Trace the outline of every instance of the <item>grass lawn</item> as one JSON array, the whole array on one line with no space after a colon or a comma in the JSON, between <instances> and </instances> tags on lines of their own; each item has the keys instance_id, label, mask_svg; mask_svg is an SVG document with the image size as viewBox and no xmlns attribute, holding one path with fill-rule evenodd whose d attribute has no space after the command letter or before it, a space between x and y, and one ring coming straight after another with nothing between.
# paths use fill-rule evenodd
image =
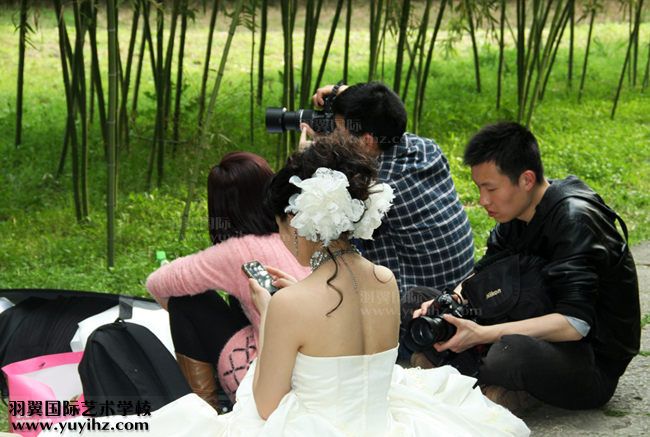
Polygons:
<instances>
[{"instance_id":1,"label":"grass lawn","mask_svg":"<svg viewBox=\"0 0 650 437\"><path fill-rule=\"evenodd\" d=\"M250 125L250 32L241 28L234 41L211 128L214 138L204 158L186 240L177 241L190 171L193 166L198 102L208 18L200 17L190 25L185 61L181 142L174 151L167 146L163 185L145 192L145 182L155 114L155 95L149 65L145 64L133 137L120 153L117 217L116 266L110 273L106 268L106 167L97 113L91 125L89 167L90 220L83 224L76 224L71 186L70 156L60 179L55 178L63 142L66 112L58 50L58 36L52 10L41 10L38 29L31 37L34 48L27 49L23 143L18 150L14 145L18 37L12 22L12 11L0 8L0 239L0 288L56 288L145 295L144 280L155 267L155 251L165 250L171 259L201 250L209 244L204 184L209 170L227 151L244 150L262 155L277 169L276 148L280 137L264 132L264 112L267 106L281 106L282 37L278 11L272 13L267 49L263 106L254 106L252 139ZM576 55L572 88L567 83L568 48L562 45L544 99L540 102L531 127L539 139L547 176L554 179L575 173L597 191L626 220L632 244L650 239L650 91L625 84L614 121L609 119L626 49L627 25L604 20L596 25L582 103L576 103L588 27L582 23L576 28ZM482 94L476 92L473 62L467 37L451 51L442 50L442 39L435 52L419 134L437 141L450 161L457 190L473 225L477 256L484 252L485 238L494 224L477 202L478 192L461 160L464 144L474 132L487 123L516 117L516 56L512 42L506 46L506 68L502 108L495 108L498 47L479 34ZM353 50L350 84L367 80L368 36L365 9L358 8L352 38ZM324 83L334 83L342 77L342 23L329 59ZM211 65L217 67L229 22L220 18ZM324 13L316 45L322 54L332 14ZM299 15L294 39L297 67L301 63L302 25ZM106 69L106 31L99 32L101 68ZM392 85L392 65L386 60L384 81ZM121 39L128 36L128 17L122 13ZM7 429L4 406L0 406L0 431ZM648 45L642 45L640 64L645 66ZM643 24L641 41L647 41L650 25ZM407 96L405 103L410 113L413 97ZM120 44L124 51L129 41L122 39ZM214 70L209 82L210 90L215 76Z\"/></svg>"}]
</instances>

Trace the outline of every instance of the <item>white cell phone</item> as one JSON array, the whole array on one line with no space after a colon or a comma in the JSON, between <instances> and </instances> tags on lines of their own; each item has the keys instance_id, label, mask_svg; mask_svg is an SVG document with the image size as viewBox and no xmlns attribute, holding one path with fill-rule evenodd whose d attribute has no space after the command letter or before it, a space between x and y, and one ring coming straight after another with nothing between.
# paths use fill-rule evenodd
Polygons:
<instances>
[{"instance_id":1,"label":"white cell phone","mask_svg":"<svg viewBox=\"0 0 650 437\"><path fill-rule=\"evenodd\" d=\"M272 285L274 281L272 277L259 261L253 261L251 262L247 262L242 265L242 270L249 278L253 278L257 281L259 285L268 290L270 294L273 294L280 289Z\"/></svg>"}]
</instances>

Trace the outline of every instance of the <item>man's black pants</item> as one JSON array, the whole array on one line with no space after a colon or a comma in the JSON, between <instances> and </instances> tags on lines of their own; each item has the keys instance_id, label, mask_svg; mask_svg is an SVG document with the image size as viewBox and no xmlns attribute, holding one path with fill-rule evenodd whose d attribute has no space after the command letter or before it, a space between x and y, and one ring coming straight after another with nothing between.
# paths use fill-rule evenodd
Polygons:
<instances>
[{"instance_id":1,"label":"man's black pants","mask_svg":"<svg viewBox=\"0 0 650 437\"><path fill-rule=\"evenodd\" d=\"M479 384L498 385L510 390L525 390L538 399L548 404L568 409L581 409L596 408L605 404L613 395L619 379L606 374L598 364L591 344L585 341L558 342L552 343L525 335L506 335L490 346L488 351L482 355L477 378ZM421 303L432 299L441 293L437 290L423 287L416 287L405 294L402 298L401 307L403 328L410 321L414 310L420 308ZM432 361L435 361L437 351L432 347L422 352ZM402 335L410 335L403 329Z\"/></svg>"}]
</instances>

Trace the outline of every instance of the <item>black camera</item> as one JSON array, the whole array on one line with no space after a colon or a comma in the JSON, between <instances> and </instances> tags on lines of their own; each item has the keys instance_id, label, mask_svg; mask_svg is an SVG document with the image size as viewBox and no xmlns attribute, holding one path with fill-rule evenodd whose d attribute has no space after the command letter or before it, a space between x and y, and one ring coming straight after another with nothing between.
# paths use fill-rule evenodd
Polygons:
<instances>
[{"instance_id":1,"label":"black camera","mask_svg":"<svg viewBox=\"0 0 650 437\"><path fill-rule=\"evenodd\" d=\"M456 332L456 327L442 318L445 313L460 318L472 313L468 306L458 303L451 294L444 293L434 299L426 315L414 318L408 324L404 340L406 346L413 351L421 351L430 347L435 343L449 340Z\"/></svg>"},{"instance_id":2,"label":"black camera","mask_svg":"<svg viewBox=\"0 0 650 437\"><path fill-rule=\"evenodd\" d=\"M325 98L324 110L320 110L300 109L296 111L289 111L285 108L271 107L267 108L266 115L266 129L268 133L283 133L287 130L301 131L300 123L305 123L311 127L316 133L328 135L336 129L335 116L333 110L333 102L337 95L339 87L344 82L341 80L333 89L331 93Z\"/></svg>"}]
</instances>

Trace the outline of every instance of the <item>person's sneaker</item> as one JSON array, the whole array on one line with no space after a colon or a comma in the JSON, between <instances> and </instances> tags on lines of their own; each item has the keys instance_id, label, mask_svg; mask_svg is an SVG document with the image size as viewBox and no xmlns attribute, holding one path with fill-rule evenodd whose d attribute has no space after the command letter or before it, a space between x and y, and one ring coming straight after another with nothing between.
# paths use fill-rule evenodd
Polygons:
<instances>
[{"instance_id":1,"label":"person's sneaker","mask_svg":"<svg viewBox=\"0 0 650 437\"><path fill-rule=\"evenodd\" d=\"M411 365L414 367L418 367L422 369L432 369L436 367L426 358L423 352L414 352L411 356Z\"/></svg>"},{"instance_id":2,"label":"person's sneaker","mask_svg":"<svg viewBox=\"0 0 650 437\"><path fill-rule=\"evenodd\" d=\"M534 399L527 391L523 390L516 391L512 390L508 390L503 387L495 385L482 385L481 389L484 395L493 402L506 408L519 418L525 409L531 407Z\"/></svg>"}]
</instances>

